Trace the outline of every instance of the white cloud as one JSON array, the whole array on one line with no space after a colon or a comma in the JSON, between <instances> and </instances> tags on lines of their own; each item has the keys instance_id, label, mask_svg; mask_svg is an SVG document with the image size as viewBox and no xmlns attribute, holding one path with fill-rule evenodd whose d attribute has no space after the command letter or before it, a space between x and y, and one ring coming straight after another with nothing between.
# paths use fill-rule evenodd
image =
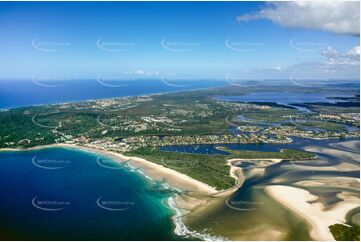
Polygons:
<instances>
[{"instance_id":1,"label":"white cloud","mask_svg":"<svg viewBox=\"0 0 361 242\"><path fill-rule=\"evenodd\" d=\"M324 50L320 52L321 60L316 62L306 62L297 64L289 67L289 71L295 73L299 76L312 77L323 79L358 79L360 72L360 47L356 46L347 51L341 51L333 48L329 46Z\"/></svg>"},{"instance_id":2,"label":"white cloud","mask_svg":"<svg viewBox=\"0 0 361 242\"><path fill-rule=\"evenodd\" d=\"M345 52L339 51L331 47L327 47L327 49L322 51L321 55L327 58L326 63L332 65L340 65L355 66L359 66L360 64L360 46L355 46L355 47Z\"/></svg>"},{"instance_id":3,"label":"white cloud","mask_svg":"<svg viewBox=\"0 0 361 242\"><path fill-rule=\"evenodd\" d=\"M346 51L342 51L329 47L319 52L320 54L321 60L310 62L303 62L287 66L272 66L250 70L240 72L243 79L253 80L270 79L281 79L288 80L292 78L300 80L312 81L315 80L337 80L358 79L360 74L360 46L356 46Z\"/></svg>"},{"instance_id":4,"label":"white cloud","mask_svg":"<svg viewBox=\"0 0 361 242\"><path fill-rule=\"evenodd\" d=\"M318 29L339 34L360 35L360 4L357 0L352 2L346 1L300 1L294 2L268 2L265 7L256 13L242 15L237 17L237 21L246 21L260 19L268 19L275 23L285 27L295 28Z\"/></svg>"}]
</instances>

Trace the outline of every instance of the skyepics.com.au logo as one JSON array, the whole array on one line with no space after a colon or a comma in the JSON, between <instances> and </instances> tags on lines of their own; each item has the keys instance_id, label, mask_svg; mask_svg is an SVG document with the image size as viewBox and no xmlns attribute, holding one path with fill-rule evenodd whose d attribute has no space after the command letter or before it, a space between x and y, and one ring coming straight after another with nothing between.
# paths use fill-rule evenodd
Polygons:
<instances>
[{"instance_id":1,"label":"skyepics.com.au logo","mask_svg":"<svg viewBox=\"0 0 361 242\"><path fill-rule=\"evenodd\" d=\"M163 38L160 43L163 48L168 51L175 52L189 52L194 50L197 48L199 48L200 44L199 42L181 41L168 41L164 38Z\"/></svg>"},{"instance_id":2,"label":"skyepics.com.au logo","mask_svg":"<svg viewBox=\"0 0 361 242\"><path fill-rule=\"evenodd\" d=\"M264 46L264 43L262 42L243 41L239 41L231 40L231 38L228 38L225 42L225 46L229 49L236 52L251 52L255 51L260 48Z\"/></svg>"},{"instance_id":3,"label":"skyepics.com.au logo","mask_svg":"<svg viewBox=\"0 0 361 242\"><path fill-rule=\"evenodd\" d=\"M332 79L331 77L339 71L332 68L334 67L319 63L313 63L315 64L305 66L301 66L293 68L290 75L289 80L292 85L303 87L317 87L332 83Z\"/></svg>"},{"instance_id":4,"label":"skyepics.com.au logo","mask_svg":"<svg viewBox=\"0 0 361 242\"><path fill-rule=\"evenodd\" d=\"M181 167L183 166L179 166L179 162L169 159L164 158L166 157L162 157L160 160L160 164L165 167L176 170L181 170L190 169L188 168L192 165L197 165L195 164L191 164L194 162L190 162L190 165L187 161L187 166Z\"/></svg>"},{"instance_id":5,"label":"skyepics.com.au logo","mask_svg":"<svg viewBox=\"0 0 361 242\"><path fill-rule=\"evenodd\" d=\"M195 85L196 81L200 81L199 80L198 78L187 77L187 76L174 73L169 73L161 76L161 82L168 86L179 88L191 87L191 86Z\"/></svg>"},{"instance_id":6,"label":"skyepics.com.au logo","mask_svg":"<svg viewBox=\"0 0 361 242\"><path fill-rule=\"evenodd\" d=\"M245 117L240 115L228 114L225 119L225 122L229 125L236 128L238 128L242 125L239 125L233 122L232 119L234 119L239 122L248 122L246 118Z\"/></svg>"},{"instance_id":7,"label":"skyepics.com.au logo","mask_svg":"<svg viewBox=\"0 0 361 242\"><path fill-rule=\"evenodd\" d=\"M112 200L105 200L101 198L103 197L99 197L96 201L97 206L104 210L116 212L129 210L135 206L135 202L134 201L130 201Z\"/></svg>"},{"instance_id":8,"label":"skyepics.com.au logo","mask_svg":"<svg viewBox=\"0 0 361 242\"><path fill-rule=\"evenodd\" d=\"M99 73L96 79L98 83L104 86L109 87L117 88L129 86L135 79L135 78L118 75L119 76L107 76Z\"/></svg>"},{"instance_id":9,"label":"skyepics.com.au logo","mask_svg":"<svg viewBox=\"0 0 361 242\"><path fill-rule=\"evenodd\" d=\"M71 80L70 78L53 76L43 76L36 74L35 73L32 77L32 82L39 86L43 87L52 88L62 87L63 86Z\"/></svg>"},{"instance_id":10,"label":"skyepics.com.au logo","mask_svg":"<svg viewBox=\"0 0 361 242\"><path fill-rule=\"evenodd\" d=\"M100 49L107 52L124 52L130 50L134 48L136 44L133 42L126 42L110 40L111 41L105 41L100 38L96 41L96 46Z\"/></svg>"},{"instance_id":11,"label":"skyepics.com.au logo","mask_svg":"<svg viewBox=\"0 0 361 242\"><path fill-rule=\"evenodd\" d=\"M305 52L312 52L319 51L327 47L329 45L325 42L307 41L302 41L295 39L297 38L293 38L289 41L289 45L294 49L298 51Z\"/></svg>"},{"instance_id":12,"label":"skyepics.com.au logo","mask_svg":"<svg viewBox=\"0 0 361 242\"><path fill-rule=\"evenodd\" d=\"M120 164L117 162L111 159L104 157L98 156L96 161L99 166L103 168L116 170L125 169L125 165L133 159L129 159L124 161Z\"/></svg>"},{"instance_id":13,"label":"skyepics.com.au logo","mask_svg":"<svg viewBox=\"0 0 361 242\"><path fill-rule=\"evenodd\" d=\"M226 73L224 79L226 82L233 86L245 87L258 86L263 84L264 82L262 77L261 74L256 71L252 70L253 71L248 71L230 72Z\"/></svg>"},{"instance_id":14,"label":"skyepics.com.au logo","mask_svg":"<svg viewBox=\"0 0 361 242\"><path fill-rule=\"evenodd\" d=\"M66 160L48 159L40 159L36 157L38 156L34 156L32 159L32 164L37 167L40 168L50 170L54 170L61 169L66 167L71 163L70 160Z\"/></svg>"},{"instance_id":15,"label":"skyepics.com.au logo","mask_svg":"<svg viewBox=\"0 0 361 242\"><path fill-rule=\"evenodd\" d=\"M107 128L113 129L113 130L118 128L118 126L115 119L112 121L111 117L104 116L100 114L99 114L96 119L96 120L99 125L104 127ZM110 122L114 123L114 125L110 124L107 123L111 123Z\"/></svg>"},{"instance_id":16,"label":"skyepics.com.au logo","mask_svg":"<svg viewBox=\"0 0 361 242\"><path fill-rule=\"evenodd\" d=\"M51 125L43 123L42 122L41 124L42 120L40 121L41 118L46 119L47 116L50 115L58 113L58 111L55 111L51 113L47 113L35 114L33 115L31 120L33 124L42 128L53 129L57 128L59 126L51 124L53 125Z\"/></svg>"},{"instance_id":17,"label":"skyepics.com.au logo","mask_svg":"<svg viewBox=\"0 0 361 242\"><path fill-rule=\"evenodd\" d=\"M65 50L65 49L70 47L71 45L69 42L59 41L37 40L39 39L35 38L34 38L31 43L33 48L40 51L47 52L59 52Z\"/></svg>"},{"instance_id":18,"label":"skyepics.com.au logo","mask_svg":"<svg viewBox=\"0 0 361 242\"><path fill-rule=\"evenodd\" d=\"M32 206L40 210L53 212L51 211L60 211L65 209L71 205L72 204L68 201L60 200L42 200L37 197L34 197L32 200Z\"/></svg>"},{"instance_id":19,"label":"skyepics.com.au logo","mask_svg":"<svg viewBox=\"0 0 361 242\"><path fill-rule=\"evenodd\" d=\"M231 200L229 197L226 201L226 206L232 209L240 211L252 211L258 209L259 206L263 205L263 202L250 201L238 200Z\"/></svg>"}]
</instances>

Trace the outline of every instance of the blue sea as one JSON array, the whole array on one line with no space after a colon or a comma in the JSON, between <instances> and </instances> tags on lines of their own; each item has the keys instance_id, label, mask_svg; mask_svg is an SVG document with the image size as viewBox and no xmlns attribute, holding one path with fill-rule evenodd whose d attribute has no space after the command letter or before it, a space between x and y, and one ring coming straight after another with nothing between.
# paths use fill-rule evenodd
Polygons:
<instances>
[{"instance_id":1,"label":"blue sea","mask_svg":"<svg viewBox=\"0 0 361 242\"><path fill-rule=\"evenodd\" d=\"M78 101L141 95L199 89L229 85L229 83L221 79L219 80L178 80L156 79L121 81L101 79L80 80L53 80L49 81L36 79L28 80L0 80L0 109L5 109L26 106L46 104L53 104L65 102L74 102ZM331 97L350 97L359 92L359 88L352 86L348 89L353 89L357 90L353 94L340 92L335 93L331 92L325 93L275 92L256 92L240 96L219 96L215 99L226 101L259 102L272 102L301 109L303 107L291 105L296 104L322 102L332 103L345 101L339 99L335 100Z\"/></svg>"},{"instance_id":2,"label":"blue sea","mask_svg":"<svg viewBox=\"0 0 361 242\"><path fill-rule=\"evenodd\" d=\"M48 148L40 150L13 152L0 152L0 240L178 240L183 239L174 233L174 225L171 219L175 212L167 206L169 197L174 196L173 191L165 189L163 182L154 182L146 179L142 174L126 165L117 163L105 157L96 154L74 149L56 148Z\"/></svg>"},{"instance_id":3,"label":"blue sea","mask_svg":"<svg viewBox=\"0 0 361 242\"><path fill-rule=\"evenodd\" d=\"M97 80L51 81L25 80L0 80L0 109L11 108L23 106L46 104L52 104L64 102L70 102L95 99L120 97L179 91L205 88L225 85L224 81L203 80L191 81L178 81L158 80L143 80L115 82L108 81L108 82Z\"/></svg>"}]
</instances>

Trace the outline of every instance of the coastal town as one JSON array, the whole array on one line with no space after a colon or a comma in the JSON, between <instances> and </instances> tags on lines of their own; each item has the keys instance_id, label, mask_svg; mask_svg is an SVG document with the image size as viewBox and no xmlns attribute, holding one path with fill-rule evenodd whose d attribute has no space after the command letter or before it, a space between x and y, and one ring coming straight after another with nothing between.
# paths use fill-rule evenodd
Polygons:
<instances>
[{"instance_id":1,"label":"coastal town","mask_svg":"<svg viewBox=\"0 0 361 242\"><path fill-rule=\"evenodd\" d=\"M360 1L297 0L293 1L155 1L88 1L15 1L0 1L0 150L0 241L360 241Z\"/></svg>"},{"instance_id":2,"label":"coastal town","mask_svg":"<svg viewBox=\"0 0 361 242\"><path fill-rule=\"evenodd\" d=\"M37 145L52 143L85 144L96 144L106 149L112 148L124 152L146 147L152 148L166 146L212 144L281 144L292 143L292 137L297 137L315 139L334 139L359 137L359 131L360 119L356 112L349 111L346 107L343 112L323 114L318 112L304 113L288 107L262 104L222 101L215 98L218 93L223 93L222 88L200 91L196 100L188 97L192 92L158 95L150 95L59 104L8 110L0 113L3 128L0 134L0 146L5 147L29 147ZM15 137L11 132L23 127L25 132L17 132ZM12 123L6 122L6 117L12 117ZM16 126L16 120L22 123L26 126Z\"/></svg>"}]
</instances>

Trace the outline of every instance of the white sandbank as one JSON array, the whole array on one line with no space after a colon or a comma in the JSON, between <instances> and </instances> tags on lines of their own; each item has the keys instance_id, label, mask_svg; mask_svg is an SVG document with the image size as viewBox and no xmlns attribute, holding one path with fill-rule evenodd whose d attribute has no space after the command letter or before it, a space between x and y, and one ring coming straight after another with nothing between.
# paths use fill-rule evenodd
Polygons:
<instances>
[{"instance_id":1,"label":"white sandbank","mask_svg":"<svg viewBox=\"0 0 361 242\"><path fill-rule=\"evenodd\" d=\"M314 203L308 203L317 199L317 196L312 195L308 191L298 188L280 185L271 185L266 187L265 191L272 197L307 221L312 226L310 233L311 237L315 240L324 241L331 241L335 240L330 231L328 226L338 223L345 223L345 217L348 211L360 205L360 201L359 198L353 197L343 197L344 201L338 203L332 208L326 211L320 202Z\"/></svg>"}]
</instances>

